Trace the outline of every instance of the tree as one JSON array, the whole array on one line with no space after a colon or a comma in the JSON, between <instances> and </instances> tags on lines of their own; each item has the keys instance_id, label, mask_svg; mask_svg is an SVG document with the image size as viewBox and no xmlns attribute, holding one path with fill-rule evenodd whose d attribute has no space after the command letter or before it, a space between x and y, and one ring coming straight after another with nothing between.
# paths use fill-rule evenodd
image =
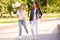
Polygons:
<instances>
[{"instance_id":1,"label":"tree","mask_svg":"<svg viewBox=\"0 0 60 40\"><path fill-rule=\"evenodd\" d=\"M6 5L4 1L2 0L0 2L0 13L2 18L4 16L1 14L6 13Z\"/></svg>"},{"instance_id":2,"label":"tree","mask_svg":"<svg viewBox=\"0 0 60 40\"><path fill-rule=\"evenodd\" d=\"M12 13L13 9L12 4L15 2L12 0L10 0L7 5L7 9L11 17L12 17L11 11Z\"/></svg>"},{"instance_id":3,"label":"tree","mask_svg":"<svg viewBox=\"0 0 60 40\"><path fill-rule=\"evenodd\" d=\"M58 12L56 11L60 9L59 7L60 7L59 3L60 5L60 0L48 0L48 4L47 9L48 7L48 12L53 12L51 13Z\"/></svg>"}]
</instances>

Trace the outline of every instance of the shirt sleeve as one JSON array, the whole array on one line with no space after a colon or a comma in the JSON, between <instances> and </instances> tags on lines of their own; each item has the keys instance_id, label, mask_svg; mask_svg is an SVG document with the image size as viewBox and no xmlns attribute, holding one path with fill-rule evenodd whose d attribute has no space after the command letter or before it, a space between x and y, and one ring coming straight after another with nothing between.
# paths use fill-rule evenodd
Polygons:
<instances>
[{"instance_id":1,"label":"shirt sleeve","mask_svg":"<svg viewBox=\"0 0 60 40\"><path fill-rule=\"evenodd\" d=\"M27 13L28 12L24 11L24 17L27 17Z\"/></svg>"}]
</instances>

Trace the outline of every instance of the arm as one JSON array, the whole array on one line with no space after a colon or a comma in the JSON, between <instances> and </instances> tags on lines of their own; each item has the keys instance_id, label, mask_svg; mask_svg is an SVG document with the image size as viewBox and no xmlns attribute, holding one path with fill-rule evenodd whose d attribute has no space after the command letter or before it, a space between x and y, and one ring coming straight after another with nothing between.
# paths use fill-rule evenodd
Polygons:
<instances>
[{"instance_id":1,"label":"arm","mask_svg":"<svg viewBox=\"0 0 60 40\"><path fill-rule=\"evenodd\" d=\"M40 19L42 15L42 13L40 9L39 8L39 15L38 13L39 17Z\"/></svg>"},{"instance_id":2,"label":"arm","mask_svg":"<svg viewBox=\"0 0 60 40\"><path fill-rule=\"evenodd\" d=\"M32 19L32 11L31 9L29 20L30 22Z\"/></svg>"},{"instance_id":3,"label":"arm","mask_svg":"<svg viewBox=\"0 0 60 40\"><path fill-rule=\"evenodd\" d=\"M42 17L42 14L41 9L39 13L41 14Z\"/></svg>"},{"instance_id":4,"label":"arm","mask_svg":"<svg viewBox=\"0 0 60 40\"><path fill-rule=\"evenodd\" d=\"M27 18L27 13L28 12L24 11L24 18Z\"/></svg>"},{"instance_id":5,"label":"arm","mask_svg":"<svg viewBox=\"0 0 60 40\"><path fill-rule=\"evenodd\" d=\"M17 19L19 17L17 13L16 15Z\"/></svg>"},{"instance_id":6,"label":"arm","mask_svg":"<svg viewBox=\"0 0 60 40\"><path fill-rule=\"evenodd\" d=\"M19 17L18 12L17 10L16 17L18 18Z\"/></svg>"}]
</instances>

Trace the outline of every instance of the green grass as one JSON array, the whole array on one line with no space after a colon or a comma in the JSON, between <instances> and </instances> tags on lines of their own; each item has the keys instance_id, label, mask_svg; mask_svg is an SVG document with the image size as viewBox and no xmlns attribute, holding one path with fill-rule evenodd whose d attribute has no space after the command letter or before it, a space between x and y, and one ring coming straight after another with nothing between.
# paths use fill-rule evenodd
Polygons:
<instances>
[{"instance_id":1,"label":"green grass","mask_svg":"<svg viewBox=\"0 0 60 40\"><path fill-rule=\"evenodd\" d=\"M18 19L16 18L0 18L0 24L10 23L14 23L18 21Z\"/></svg>"},{"instance_id":2,"label":"green grass","mask_svg":"<svg viewBox=\"0 0 60 40\"><path fill-rule=\"evenodd\" d=\"M54 16L55 18L55 16L59 17L60 15L60 13L55 13L57 14L53 13L49 13L51 14L43 14L44 18L46 16Z\"/></svg>"},{"instance_id":3,"label":"green grass","mask_svg":"<svg viewBox=\"0 0 60 40\"><path fill-rule=\"evenodd\" d=\"M42 17L42 20L45 20L49 18L60 18L60 13L55 13L57 14L52 13L46 14L48 13L44 13ZM0 24L10 23L14 23L18 21L18 18L0 18ZM28 20L29 20L29 18L29 17L25 19Z\"/></svg>"},{"instance_id":4,"label":"green grass","mask_svg":"<svg viewBox=\"0 0 60 40\"><path fill-rule=\"evenodd\" d=\"M60 13L51 13L47 14L43 14L42 19L43 20L45 20L49 18L60 18Z\"/></svg>"}]
</instances>

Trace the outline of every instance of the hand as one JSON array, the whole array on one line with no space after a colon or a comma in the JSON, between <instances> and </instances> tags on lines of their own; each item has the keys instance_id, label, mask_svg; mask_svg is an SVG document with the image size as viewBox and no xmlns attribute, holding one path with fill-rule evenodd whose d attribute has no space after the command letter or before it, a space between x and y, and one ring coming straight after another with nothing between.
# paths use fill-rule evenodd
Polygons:
<instances>
[{"instance_id":1,"label":"hand","mask_svg":"<svg viewBox=\"0 0 60 40\"><path fill-rule=\"evenodd\" d=\"M37 17L40 17L41 15L42 14L38 14Z\"/></svg>"},{"instance_id":2,"label":"hand","mask_svg":"<svg viewBox=\"0 0 60 40\"><path fill-rule=\"evenodd\" d=\"M32 23L30 22L29 22L30 24Z\"/></svg>"},{"instance_id":3,"label":"hand","mask_svg":"<svg viewBox=\"0 0 60 40\"><path fill-rule=\"evenodd\" d=\"M16 15L16 19L17 18L20 16Z\"/></svg>"}]
</instances>

